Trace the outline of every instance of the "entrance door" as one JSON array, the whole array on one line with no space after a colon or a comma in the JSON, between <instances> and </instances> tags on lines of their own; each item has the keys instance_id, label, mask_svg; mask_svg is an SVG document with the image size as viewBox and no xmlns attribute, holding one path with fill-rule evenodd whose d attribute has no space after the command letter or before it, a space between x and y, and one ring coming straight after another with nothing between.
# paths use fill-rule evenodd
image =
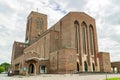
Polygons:
<instances>
[{"instance_id":1,"label":"entrance door","mask_svg":"<svg viewBox=\"0 0 120 80\"><path fill-rule=\"evenodd\" d=\"M88 70L87 62L85 60L84 63L84 67L86 73Z\"/></svg>"},{"instance_id":2,"label":"entrance door","mask_svg":"<svg viewBox=\"0 0 120 80\"><path fill-rule=\"evenodd\" d=\"M92 64L93 68L93 73L95 71L95 67L93 62Z\"/></svg>"},{"instance_id":3,"label":"entrance door","mask_svg":"<svg viewBox=\"0 0 120 80\"><path fill-rule=\"evenodd\" d=\"M77 61L77 72L79 72L79 63Z\"/></svg>"},{"instance_id":4,"label":"entrance door","mask_svg":"<svg viewBox=\"0 0 120 80\"><path fill-rule=\"evenodd\" d=\"M40 73L44 74L45 72L46 74L46 66L41 66L40 69Z\"/></svg>"},{"instance_id":5,"label":"entrance door","mask_svg":"<svg viewBox=\"0 0 120 80\"><path fill-rule=\"evenodd\" d=\"M29 74L33 74L34 72L34 66L35 65L31 64L29 66Z\"/></svg>"}]
</instances>

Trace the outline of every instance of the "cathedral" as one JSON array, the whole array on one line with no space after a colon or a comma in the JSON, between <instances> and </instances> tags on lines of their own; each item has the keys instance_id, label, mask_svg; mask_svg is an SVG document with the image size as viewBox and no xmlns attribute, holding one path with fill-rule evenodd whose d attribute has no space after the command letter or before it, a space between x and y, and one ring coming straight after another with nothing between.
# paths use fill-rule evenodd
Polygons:
<instances>
[{"instance_id":1,"label":"cathedral","mask_svg":"<svg viewBox=\"0 0 120 80\"><path fill-rule=\"evenodd\" d=\"M87 72L103 72L108 71L106 72L111 72L111 68L110 57L108 52L99 52L98 50L98 46L97 33L96 28L95 19L83 12L70 12L58 21L58 22L48 29L47 28L47 15L45 14L40 13L32 11L27 18L26 31L25 38L25 42L20 42L14 41L12 52L11 62L11 66L12 70L16 70L19 71L19 74L28 74L32 75L41 74L53 74L57 73L62 74L68 73Z\"/></svg>"}]
</instances>

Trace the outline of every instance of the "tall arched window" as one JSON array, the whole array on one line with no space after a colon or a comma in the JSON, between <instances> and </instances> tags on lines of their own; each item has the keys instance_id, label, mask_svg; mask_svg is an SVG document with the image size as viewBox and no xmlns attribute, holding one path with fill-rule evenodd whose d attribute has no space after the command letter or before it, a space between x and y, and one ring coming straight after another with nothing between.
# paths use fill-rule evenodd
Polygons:
<instances>
[{"instance_id":1,"label":"tall arched window","mask_svg":"<svg viewBox=\"0 0 120 80\"><path fill-rule=\"evenodd\" d=\"M82 29L82 41L83 53L86 54L86 44L87 46L86 41L87 40L86 33L86 25L84 21L81 25Z\"/></svg>"},{"instance_id":2,"label":"tall arched window","mask_svg":"<svg viewBox=\"0 0 120 80\"><path fill-rule=\"evenodd\" d=\"M93 32L93 28L91 24L89 27L89 29L90 41L90 47L91 55L95 54L94 53L94 38L93 34L94 36Z\"/></svg>"},{"instance_id":3,"label":"tall arched window","mask_svg":"<svg viewBox=\"0 0 120 80\"><path fill-rule=\"evenodd\" d=\"M74 24L74 28L75 32L74 30L75 34L75 45L76 51L78 54L78 29L79 25L77 21L75 21Z\"/></svg>"}]
</instances>

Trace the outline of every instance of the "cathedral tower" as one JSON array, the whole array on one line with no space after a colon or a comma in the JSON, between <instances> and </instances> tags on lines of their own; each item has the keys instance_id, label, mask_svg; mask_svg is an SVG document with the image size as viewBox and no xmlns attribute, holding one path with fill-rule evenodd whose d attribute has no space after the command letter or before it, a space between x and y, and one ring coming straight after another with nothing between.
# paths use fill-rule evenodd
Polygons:
<instances>
[{"instance_id":1,"label":"cathedral tower","mask_svg":"<svg viewBox=\"0 0 120 80\"><path fill-rule=\"evenodd\" d=\"M47 30L47 15L32 11L28 17L27 20L26 31L26 35L25 39L26 43L29 43L30 44L34 42L41 34Z\"/></svg>"}]
</instances>

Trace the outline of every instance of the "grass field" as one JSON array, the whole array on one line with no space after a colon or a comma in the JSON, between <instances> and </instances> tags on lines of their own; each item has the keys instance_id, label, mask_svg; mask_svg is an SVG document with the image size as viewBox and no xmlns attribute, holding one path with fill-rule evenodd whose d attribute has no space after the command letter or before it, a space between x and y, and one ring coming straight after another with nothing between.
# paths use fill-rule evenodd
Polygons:
<instances>
[{"instance_id":1,"label":"grass field","mask_svg":"<svg viewBox=\"0 0 120 80\"><path fill-rule=\"evenodd\" d=\"M120 80L120 78L108 78L110 79L106 79L109 80ZM104 80L106 80L105 78Z\"/></svg>"}]
</instances>

